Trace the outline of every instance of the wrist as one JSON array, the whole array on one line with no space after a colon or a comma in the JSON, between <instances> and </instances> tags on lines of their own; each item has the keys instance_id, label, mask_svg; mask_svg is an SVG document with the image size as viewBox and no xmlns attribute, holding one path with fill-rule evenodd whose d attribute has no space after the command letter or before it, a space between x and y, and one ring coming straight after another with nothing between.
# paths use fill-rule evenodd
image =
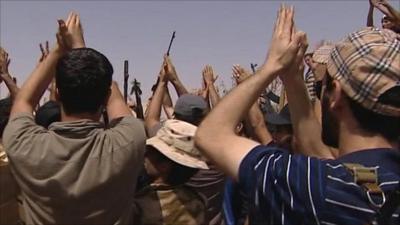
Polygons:
<instances>
[{"instance_id":1,"label":"wrist","mask_svg":"<svg viewBox=\"0 0 400 225\"><path fill-rule=\"evenodd\" d=\"M260 74L264 76L271 76L269 75L277 76L284 68L278 63L274 63L269 60L260 68L260 69L256 71L256 74Z\"/></svg>"},{"instance_id":2,"label":"wrist","mask_svg":"<svg viewBox=\"0 0 400 225\"><path fill-rule=\"evenodd\" d=\"M84 43L75 43L72 45L72 49L85 48L86 47Z\"/></svg>"},{"instance_id":3,"label":"wrist","mask_svg":"<svg viewBox=\"0 0 400 225\"><path fill-rule=\"evenodd\" d=\"M160 79L158 83L158 86L167 86L168 82L168 80L164 80Z\"/></svg>"},{"instance_id":4,"label":"wrist","mask_svg":"<svg viewBox=\"0 0 400 225\"><path fill-rule=\"evenodd\" d=\"M170 82L174 84L179 84L180 82L179 78L172 78L171 80L170 78Z\"/></svg>"},{"instance_id":5,"label":"wrist","mask_svg":"<svg viewBox=\"0 0 400 225\"><path fill-rule=\"evenodd\" d=\"M206 86L208 86L208 87L213 85L215 83L212 81L205 81Z\"/></svg>"}]
</instances>

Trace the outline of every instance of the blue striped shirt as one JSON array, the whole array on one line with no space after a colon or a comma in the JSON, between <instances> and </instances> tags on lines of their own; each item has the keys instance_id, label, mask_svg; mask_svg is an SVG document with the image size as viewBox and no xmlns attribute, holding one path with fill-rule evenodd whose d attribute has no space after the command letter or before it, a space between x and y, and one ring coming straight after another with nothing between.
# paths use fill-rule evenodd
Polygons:
<instances>
[{"instance_id":1,"label":"blue striped shirt","mask_svg":"<svg viewBox=\"0 0 400 225\"><path fill-rule=\"evenodd\" d=\"M352 174L341 163L358 163L368 167L378 166L378 182L382 190L386 193L400 188L400 152L392 149L378 149L364 150L352 153L335 160L325 160L299 155L291 155L286 152L274 147L256 146L241 162L239 173L239 181L249 197L250 213L250 224L257 224L368 224L376 215L376 209L370 204L365 190L354 182ZM372 200L376 203L382 203L382 196L372 196ZM399 225L400 223L397 211L392 219Z\"/></svg>"}]
</instances>

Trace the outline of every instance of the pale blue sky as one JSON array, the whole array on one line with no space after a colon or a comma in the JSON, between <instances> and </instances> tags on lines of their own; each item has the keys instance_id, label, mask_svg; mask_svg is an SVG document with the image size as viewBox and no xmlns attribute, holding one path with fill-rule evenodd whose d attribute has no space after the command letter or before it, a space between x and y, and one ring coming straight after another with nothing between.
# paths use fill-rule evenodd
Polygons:
<instances>
[{"instance_id":1,"label":"pale blue sky","mask_svg":"<svg viewBox=\"0 0 400 225\"><path fill-rule=\"evenodd\" d=\"M69 11L73 10L79 13L84 27L86 44L104 53L113 64L115 72L114 77L122 87L123 59L129 59L131 80L135 77L142 83L143 97L147 98L161 64L163 54L167 49L171 33L176 29L176 37L171 53L171 57L184 84L189 88L200 87L201 71L205 64L211 64L227 87L231 86L231 64L240 64L249 68L251 62L261 64L266 54L277 9L282 1L94 1L0 1L0 43L9 53L12 59L11 72L17 76L20 85L25 80L35 66L40 54L38 43L47 40L54 44L58 18L65 18ZM346 34L365 25L369 5L368 0L348 1L284 1L295 6L296 14L296 21L298 28L307 32L311 49L320 39L338 40ZM375 24L380 26L381 13L375 12ZM398 1L389 1L397 9L400 5ZM1 84L1 96L5 95L5 86Z\"/></svg>"}]
</instances>

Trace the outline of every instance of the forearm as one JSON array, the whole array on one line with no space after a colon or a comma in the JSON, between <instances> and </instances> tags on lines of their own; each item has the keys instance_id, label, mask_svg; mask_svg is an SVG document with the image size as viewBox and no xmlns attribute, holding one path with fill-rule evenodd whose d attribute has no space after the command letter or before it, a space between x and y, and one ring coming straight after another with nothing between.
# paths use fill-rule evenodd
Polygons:
<instances>
[{"instance_id":1,"label":"forearm","mask_svg":"<svg viewBox=\"0 0 400 225\"><path fill-rule=\"evenodd\" d=\"M167 85L165 85L165 93L163 99L163 108L166 115L168 119L172 119L173 117L173 113L174 109L173 108L173 104L170 95L169 90Z\"/></svg>"},{"instance_id":2,"label":"forearm","mask_svg":"<svg viewBox=\"0 0 400 225\"><path fill-rule=\"evenodd\" d=\"M272 137L267 128L265 124L264 117L259 107L259 105L257 101L251 106L251 107L247 116L247 120L252 129L254 134L254 138L257 140L261 143L265 145L271 142L272 141Z\"/></svg>"},{"instance_id":3,"label":"forearm","mask_svg":"<svg viewBox=\"0 0 400 225\"><path fill-rule=\"evenodd\" d=\"M311 103L308 97L307 90L301 76L296 75L293 77L283 77L282 80L286 88L289 105L290 113L292 121L294 134L296 138L298 145L299 151L304 154L309 156L313 156L323 158L333 158L327 146L323 144L321 137L321 126L316 117Z\"/></svg>"},{"instance_id":4,"label":"forearm","mask_svg":"<svg viewBox=\"0 0 400 225\"><path fill-rule=\"evenodd\" d=\"M159 81L156 89L148 108L147 114L145 118L145 124L146 130L148 130L152 128L156 123L159 123L161 114L161 109L164 97L165 91L166 85L167 87L167 82L160 79L160 81Z\"/></svg>"},{"instance_id":5,"label":"forearm","mask_svg":"<svg viewBox=\"0 0 400 225\"><path fill-rule=\"evenodd\" d=\"M372 27L374 26L373 21L374 7L371 5L370 5L367 18L367 27Z\"/></svg>"},{"instance_id":6,"label":"forearm","mask_svg":"<svg viewBox=\"0 0 400 225\"><path fill-rule=\"evenodd\" d=\"M113 81L111 87L111 93L106 106L107 113L109 120L110 121L117 118L128 116L132 115L130 110L126 103L122 94L118 87L117 83Z\"/></svg>"},{"instance_id":7,"label":"forearm","mask_svg":"<svg viewBox=\"0 0 400 225\"><path fill-rule=\"evenodd\" d=\"M387 8L390 13L391 14L387 16L389 16L393 19L394 19L398 26L399 24L400 26L400 11L398 11L389 4L387 4L383 5Z\"/></svg>"},{"instance_id":8,"label":"forearm","mask_svg":"<svg viewBox=\"0 0 400 225\"><path fill-rule=\"evenodd\" d=\"M11 99L14 100L19 91L19 89L18 87L10 75L5 75L7 76L3 76L2 78L9 91Z\"/></svg>"},{"instance_id":9,"label":"forearm","mask_svg":"<svg viewBox=\"0 0 400 225\"><path fill-rule=\"evenodd\" d=\"M45 60L37 67L35 69L30 76L25 82L18 93L15 99L14 104L12 108L11 115L20 112L27 112L32 113L36 105L38 104L41 97L46 90L53 78L55 73L55 68L58 61L62 56L61 52L56 50L52 50Z\"/></svg>"},{"instance_id":10,"label":"forearm","mask_svg":"<svg viewBox=\"0 0 400 225\"><path fill-rule=\"evenodd\" d=\"M271 65L266 67L253 76L249 78L232 90L229 94L225 96L203 121L197 130L195 138L195 143L203 153L226 173L236 178L238 173L238 169L241 161L249 151L260 143L248 139L240 137L234 132L237 125L251 106L256 100L262 91L276 76L276 72Z\"/></svg>"},{"instance_id":11,"label":"forearm","mask_svg":"<svg viewBox=\"0 0 400 225\"><path fill-rule=\"evenodd\" d=\"M173 85L177 93L178 97L184 94L187 94L188 92L184 85L183 84L179 79L173 79L175 80L171 80L171 82Z\"/></svg>"},{"instance_id":12,"label":"forearm","mask_svg":"<svg viewBox=\"0 0 400 225\"><path fill-rule=\"evenodd\" d=\"M208 83L210 84L207 84L208 93L209 93L208 95L210 99L212 108L214 108L218 103L220 101L220 97L217 92L213 83Z\"/></svg>"}]
</instances>

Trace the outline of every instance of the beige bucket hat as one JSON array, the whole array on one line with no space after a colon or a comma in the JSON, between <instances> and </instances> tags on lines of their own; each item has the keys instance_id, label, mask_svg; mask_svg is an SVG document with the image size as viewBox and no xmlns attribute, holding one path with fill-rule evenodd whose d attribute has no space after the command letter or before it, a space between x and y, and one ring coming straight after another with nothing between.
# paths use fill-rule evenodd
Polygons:
<instances>
[{"instance_id":1,"label":"beige bucket hat","mask_svg":"<svg viewBox=\"0 0 400 225\"><path fill-rule=\"evenodd\" d=\"M172 120L166 120L163 127L159 130L155 136L151 138L146 141L146 145L152 146L164 155L175 162L182 165L193 168L202 169L209 169L206 163L204 158L195 146L194 143L194 137L197 127L184 121L170 119Z\"/></svg>"}]
</instances>

